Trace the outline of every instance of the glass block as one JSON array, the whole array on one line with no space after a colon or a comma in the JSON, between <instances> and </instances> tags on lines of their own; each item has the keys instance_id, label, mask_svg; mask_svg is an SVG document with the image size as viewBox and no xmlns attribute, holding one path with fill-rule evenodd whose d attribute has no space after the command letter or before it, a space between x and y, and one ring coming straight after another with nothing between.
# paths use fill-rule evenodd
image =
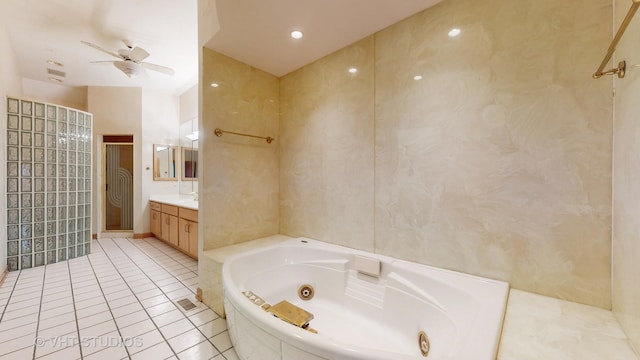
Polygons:
<instances>
[{"instance_id":1,"label":"glass block","mask_svg":"<svg viewBox=\"0 0 640 360\"><path fill-rule=\"evenodd\" d=\"M84 204L84 194L83 192L79 192L77 195L77 204Z\"/></svg>"},{"instance_id":2,"label":"glass block","mask_svg":"<svg viewBox=\"0 0 640 360\"><path fill-rule=\"evenodd\" d=\"M69 179L68 182L68 190L71 191L76 191L76 180L74 179Z\"/></svg>"},{"instance_id":3,"label":"glass block","mask_svg":"<svg viewBox=\"0 0 640 360\"><path fill-rule=\"evenodd\" d=\"M58 134L58 140L57 145L59 149L67 149L67 143L68 139L67 139L66 135L62 134Z\"/></svg>"},{"instance_id":4,"label":"glass block","mask_svg":"<svg viewBox=\"0 0 640 360\"><path fill-rule=\"evenodd\" d=\"M33 228L32 224L22 224L21 227L21 238L24 239L28 239L32 237L33 235Z\"/></svg>"},{"instance_id":5,"label":"glass block","mask_svg":"<svg viewBox=\"0 0 640 360\"><path fill-rule=\"evenodd\" d=\"M58 248L66 248L67 246L67 239L66 235L62 234L64 235L58 235L57 240Z\"/></svg>"},{"instance_id":6,"label":"glass block","mask_svg":"<svg viewBox=\"0 0 640 360\"><path fill-rule=\"evenodd\" d=\"M45 105L41 103L35 103L34 112L35 116L40 117L45 117Z\"/></svg>"},{"instance_id":7,"label":"glass block","mask_svg":"<svg viewBox=\"0 0 640 360\"><path fill-rule=\"evenodd\" d=\"M90 153L91 151L91 147L90 138L88 141L84 143L84 150L86 153ZM85 160L86 164L90 164L90 160L87 159Z\"/></svg>"},{"instance_id":8,"label":"glass block","mask_svg":"<svg viewBox=\"0 0 640 360\"><path fill-rule=\"evenodd\" d=\"M25 115L33 115L33 103L30 101L21 100L22 108L22 114Z\"/></svg>"},{"instance_id":9,"label":"glass block","mask_svg":"<svg viewBox=\"0 0 640 360\"><path fill-rule=\"evenodd\" d=\"M44 119L36 118L34 121L34 131L38 132L39 133L44 133L46 130L46 123Z\"/></svg>"},{"instance_id":10,"label":"glass block","mask_svg":"<svg viewBox=\"0 0 640 360\"><path fill-rule=\"evenodd\" d=\"M25 193L21 194L21 207L24 208L28 208L32 207L32 195L30 194L23 194Z\"/></svg>"},{"instance_id":11,"label":"glass block","mask_svg":"<svg viewBox=\"0 0 640 360\"><path fill-rule=\"evenodd\" d=\"M40 237L44 236L44 223L34 223L32 229L33 227L33 236L36 237Z\"/></svg>"},{"instance_id":12,"label":"glass block","mask_svg":"<svg viewBox=\"0 0 640 360\"><path fill-rule=\"evenodd\" d=\"M7 165L7 176L10 177L18 177L19 175L18 167L18 163L13 162L9 162Z\"/></svg>"},{"instance_id":13,"label":"glass block","mask_svg":"<svg viewBox=\"0 0 640 360\"><path fill-rule=\"evenodd\" d=\"M20 257L21 261L20 268L24 270L32 267L32 256L30 255L23 255Z\"/></svg>"},{"instance_id":14,"label":"glass block","mask_svg":"<svg viewBox=\"0 0 640 360\"><path fill-rule=\"evenodd\" d=\"M66 166L67 160L67 152L65 151L59 151L58 154L58 163L61 164L65 164Z\"/></svg>"},{"instance_id":15,"label":"glass block","mask_svg":"<svg viewBox=\"0 0 640 360\"><path fill-rule=\"evenodd\" d=\"M61 165L57 168L59 169L58 175L61 177L67 177L67 166L65 165Z\"/></svg>"},{"instance_id":16,"label":"glass block","mask_svg":"<svg viewBox=\"0 0 640 360\"><path fill-rule=\"evenodd\" d=\"M77 149L77 141L74 137L70 137L69 140L69 150L74 151L78 150Z\"/></svg>"},{"instance_id":17,"label":"glass block","mask_svg":"<svg viewBox=\"0 0 640 360\"><path fill-rule=\"evenodd\" d=\"M31 177L32 175L32 171L33 167L32 164L28 163L22 163L21 166L21 176L24 177Z\"/></svg>"},{"instance_id":18,"label":"glass block","mask_svg":"<svg viewBox=\"0 0 640 360\"><path fill-rule=\"evenodd\" d=\"M84 181L80 179L77 182L77 190L82 191L80 190L84 190Z\"/></svg>"},{"instance_id":19,"label":"glass block","mask_svg":"<svg viewBox=\"0 0 640 360\"><path fill-rule=\"evenodd\" d=\"M68 241L68 245L71 246L77 245L76 244L76 236L75 232L73 233L71 233L67 234Z\"/></svg>"},{"instance_id":20,"label":"glass block","mask_svg":"<svg viewBox=\"0 0 640 360\"><path fill-rule=\"evenodd\" d=\"M44 148L46 144L45 141L45 136L46 135L37 133L35 134L34 135L34 146L38 148Z\"/></svg>"},{"instance_id":21,"label":"glass block","mask_svg":"<svg viewBox=\"0 0 640 360\"><path fill-rule=\"evenodd\" d=\"M55 250L51 250L47 252L47 264L51 264L56 263L56 252Z\"/></svg>"},{"instance_id":22,"label":"glass block","mask_svg":"<svg viewBox=\"0 0 640 360\"><path fill-rule=\"evenodd\" d=\"M7 242L7 255L10 256L15 256L19 255L19 250L18 241L11 241Z\"/></svg>"},{"instance_id":23,"label":"glass block","mask_svg":"<svg viewBox=\"0 0 640 360\"><path fill-rule=\"evenodd\" d=\"M68 133L68 127L67 123L62 122L58 122L58 133L60 134L67 135Z\"/></svg>"},{"instance_id":24,"label":"glass block","mask_svg":"<svg viewBox=\"0 0 640 360\"><path fill-rule=\"evenodd\" d=\"M47 148L51 149L55 149L57 146L57 137L54 135L50 135L50 134L46 136L46 144ZM52 160L55 161L55 160L56 159Z\"/></svg>"},{"instance_id":25,"label":"glass block","mask_svg":"<svg viewBox=\"0 0 640 360\"><path fill-rule=\"evenodd\" d=\"M47 250L51 250L56 248L56 237L54 236L48 236L46 240Z\"/></svg>"},{"instance_id":26,"label":"glass block","mask_svg":"<svg viewBox=\"0 0 640 360\"><path fill-rule=\"evenodd\" d=\"M65 179L59 179L58 184L58 190L61 191L67 191L67 180Z\"/></svg>"},{"instance_id":27,"label":"glass block","mask_svg":"<svg viewBox=\"0 0 640 360\"><path fill-rule=\"evenodd\" d=\"M48 120L47 123L47 133L50 134L56 134L56 128L57 130L56 121L52 120Z\"/></svg>"},{"instance_id":28,"label":"glass block","mask_svg":"<svg viewBox=\"0 0 640 360\"><path fill-rule=\"evenodd\" d=\"M28 178L22 178L21 181L21 190L23 193L26 192L31 192L32 190L32 179Z\"/></svg>"},{"instance_id":29,"label":"glass block","mask_svg":"<svg viewBox=\"0 0 640 360\"><path fill-rule=\"evenodd\" d=\"M76 207L74 206L70 206L68 209L68 218L71 219L75 219L76 215ZM74 230L75 228L75 223L74 225Z\"/></svg>"},{"instance_id":30,"label":"glass block","mask_svg":"<svg viewBox=\"0 0 640 360\"><path fill-rule=\"evenodd\" d=\"M44 207L45 205L45 194L43 193L35 193L33 194L34 206L37 207Z\"/></svg>"},{"instance_id":31,"label":"glass block","mask_svg":"<svg viewBox=\"0 0 640 360\"><path fill-rule=\"evenodd\" d=\"M69 110L68 119L70 123L76 123L77 121L77 112L72 110Z\"/></svg>"},{"instance_id":32,"label":"glass block","mask_svg":"<svg viewBox=\"0 0 640 360\"><path fill-rule=\"evenodd\" d=\"M58 120L66 122L67 120L67 109L59 107L58 110Z\"/></svg>"},{"instance_id":33,"label":"glass block","mask_svg":"<svg viewBox=\"0 0 640 360\"><path fill-rule=\"evenodd\" d=\"M50 235L55 235L57 232L56 222L47 222L47 234Z\"/></svg>"},{"instance_id":34,"label":"glass block","mask_svg":"<svg viewBox=\"0 0 640 360\"><path fill-rule=\"evenodd\" d=\"M85 163L84 161L85 166L90 166L91 164L91 158L90 154L86 153L85 158ZM86 152L86 149L85 150Z\"/></svg>"},{"instance_id":35,"label":"glass block","mask_svg":"<svg viewBox=\"0 0 640 360\"><path fill-rule=\"evenodd\" d=\"M18 240L20 237L20 229L19 225L11 225L7 226L7 236L8 240Z\"/></svg>"},{"instance_id":36,"label":"glass block","mask_svg":"<svg viewBox=\"0 0 640 360\"><path fill-rule=\"evenodd\" d=\"M47 191L56 191L57 186L57 182L55 178L47 178ZM54 194L49 194L52 195L56 195ZM55 166L54 164L54 168L55 170Z\"/></svg>"},{"instance_id":37,"label":"glass block","mask_svg":"<svg viewBox=\"0 0 640 360\"><path fill-rule=\"evenodd\" d=\"M8 129L17 130L19 129L19 117L15 115L8 115L7 126Z\"/></svg>"},{"instance_id":38,"label":"glass block","mask_svg":"<svg viewBox=\"0 0 640 360\"><path fill-rule=\"evenodd\" d=\"M90 230L91 226L91 219L92 218L86 217L84 223L84 230ZM86 214L84 215L88 215L90 214Z\"/></svg>"},{"instance_id":39,"label":"glass block","mask_svg":"<svg viewBox=\"0 0 640 360\"><path fill-rule=\"evenodd\" d=\"M91 177L91 168L89 166L85 166L85 170L84 175L85 178L90 179Z\"/></svg>"},{"instance_id":40,"label":"glass block","mask_svg":"<svg viewBox=\"0 0 640 360\"><path fill-rule=\"evenodd\" d=\"M19 148L17 147L8 146L7 149L7 160L10 161L18 161L19 159Z\"/></svg>"},{"instance_id":41,"label":"glass block","mask_svg":"<svg viewBox=\"0 0 640 360\"><path fill-rule=\"evenodd\" d=\"M76 255L79 256L83 256L84 254L84 244L80 244L76 246Z\"/></svg>"},{"instance_id":42,"label":"glass block","mask_svg":"<svg viewBox=\"0 0 640 360\"><path fill-rule=\"evenodd\" d=\"M86 114L85 117L85 126L89 127L93 124L91 124L92 120L92 115L88 114Z\"/></svg>"},{"instance_id":43,"label":"glass block","mask_svg":"<svg viewBox=\"0 0 640 360\"><path fill-rule=\"evenodd\" d=\"M24 254L28 254L32 253L32 246L33 244L31 239L26 239L28 240L21 240L20 245L21 243L21 253Z\"/></svg>"},{"instance_id":44,"label":"glass block","mask_svg":"<svg viewBox=\"0 0 640 360\"><path fill-rule=\"evenodd\" d=\"M58 209L58 219L66 219L67 214L67 210L66 206L59 206ZM60 227L60 230L62 230L66 229L66 227L63 223L62 227Z\"/></svg>"},{"instance_id":45,"label":"glass block","mask_svg":"<svg viewBox=\"0 0 640 360\"><path fill-rule=\"evenodd\" d=\"M55 164L47 164L47 176L50 177L55 178L58 173L56 170L57 168ZM46 180L50 180L52 179L48 179ZM53 180L55 180L54 178Z\"/></svg>"},{"instance_id":46,"label":"glass block","mask_svg":"<svg viewBox=\"0 0 640 360\"><path fill-rule=\"evenodd\" d=\"M82 124L84 123L85 115L84 113L80 112L78 112L78 123Z\"/></svg>"},{"instance_id":47,"label":"glass block","mask_svg":"<svg viewBox=\"0 0 640 360\"><path fill-rule=\"evenodd\" d=\"M58 234L62 234L66 233L66 230L67 224L66 220L59 220L57 230Z\"/></svg>"},{"instance_id":48,"label":"glass block","mask_svg":"<svg viewBox=\"0 0 640 360\"><path fill-rule=\"evenodd\" d=\"M47 210L47 220L56 220L57 216L57 208L55 207L48 207ZM47 194L50 195L52 194ZM54 193L53 195L55 195Z\"/></svg>"},{"instance_id":49,"label":"glass block","mask_svg":"<svg viewBox=\"0 0 640 360\"><path fill-rule=\"evenodd\" d=\"M58 197L58 205L66 205L67 203L67 193L60 193Z\"/></svg>"},{"instance_id":50,"label":"glass block","mask_svg":"<svg viewBox=\"0 0 640 360\"><path fill-rule=\"evenodd\" d=\"M76 164L76 153L70 151L68 155L68 164Z\"/></svg>"},{"instance_id":51,"label":"glass block","mask_svg":"<svg viewBox=\"0 0 640 360\"><path fill-rule=\"evenodd\" d=\"M81 164L80 165L84 164L84 156L85 156L84 152L79 152L77 155L77 164Z\"/></svg>"},{"instance_id":52,"label":"glass block","mask_svg":"<svg viewBox=\"0 0 640 360\"><path fill-rule=\"evenodd\" d=\"M58 261L63 261L67 259L66 254L66 248L59 248L58 253Z\"/></svg>"},{"instance_id":53,"label":"glass block","mask_svg":"<svg viewBox=\"0 0 640 360\"><path fill-rule=\"evenodd\" d=\"M33 137L31 132L22 132L21 137L21 145L24 146L32 146L33 144Z\"/></svg>"},{"instance_id":54,"label":"glass block","mask_svg":"<svg viewBox=\"0 0 640 360\"><path fill-rule=\"evenodd\" d=\"M18 179L16 178L8 178L7 181L7 192L12 193L17 193L18 191Z\"/></svg>"},{"instance_id":55,"label":"glass block","mask_svg":"<svg viewBox=\"0 0 640 360\"><path fill-rule=\"evenodd\" d=\"M25 116L21 117L21 129L27 131L32 131L33 119L29 117L23 117Z\"/></svg>"},{"instance_id":56,"label":"glass block","mask_svg":"<svg viewBox=\"0 0 640 360\"><path fill-rule=\"evenodd\" d=\"M18 257L9 257L7 260L8 271L16 271L19 269L18 264Z\"/></svg>"},{"instance_id":57,"label":"glass block","mask_svg":"<svg viewBox=\"0 0 640 360\"><path fill-rule=\"evenodd\" d=\"M45 165L42 163L38 163L34 164L34 176L37 177L44 177L45 175Z\"/></svg>"},{"instance_id":58,"label":"glass block","mask_svg":"<svg viewBox=\"0 0 640 360\"><path fill-rule=\"evenodd\" d=\"M68 204L71 205L75 205L77 204L76 199L76 193L74 192L70 192L68 195Z\"/></svg>"},{"instance_id":59,"label":"glass block","mask_svg":"<svg viewBox=\"0 0 640 360\"><path fill-rule=\"evenodd\" d=\"M75 251L75 247L69 247L67 250L68 254L68 258L71 259L75 258L76 256Z\"/></svg>"},{"instance_id":60,"label":"glass block","mask_svg":"<svg viewBox=\"0 0 640 360\"><path fill-rule=\"evenodd\" d=\"M84 253L86 254L90 254L91 252L91 246L90 242L86 242L84 246L85 246L85 250Z\"/></svg>"},{"instance_id":61,"label":"glass block","mask_svg":"<svg viewBox=\"0 0 640 360\"><path fill-rule=\"evenodd\" d=\"M43 252L39 253L36 253L34 256L34 266L41 266L45 265L45 253Z\"/></svg>"},{"instance_id":62,"label":"glass block","mask_svg":"<svg viewBox=\"0 0 640 360\"><path fill-rule=\"evenodd\" d=\"M76 166L74 165L69 165L69 171L68 176L72 178L76 178L77 177Z\"/></svg>"},{"instance_id":63,"label":"glass block","mask_svg":"<svg viewBox=\"0 0 640 360\"><path fill-rule=\"evenodd\" d=\"M92 237L90 231L91 230L85 230L84 235L85 240L86 238L86 242L89 242L90 244L90 240Z\"/></svg>"},{"instance_id":64,"label":"glass block","mask_svg":"<svg viewBox=\"0 0 640 360\"><path fill-rule=\"evenodd\" d=\"M35 238L34 241L34 250L35 252L39 252L44 251L45 241L44 243L44 238L40 237L41 238Z\"/></svg>"},{"instance_id":65,"label":"glass block","mask_svg":"<svg viewBox=\"0 0 640 360\"><path fill-rule=\"evenodd\" d=\"M91 205L89 204L90 205L85 205L85 215L90 215L91 213Z\"/></svg>"},{"instance_id":66,"label":"glass block","mask_svg":"<svg viewBox=\"0 0 640 360\"><path fill-rule=\"evenodd\" d=\"M23 147L22 149L21 147L21 160L24 161L28 162L32 161L32 149Z\"/></svg>"},{"instance_id":67,"label":"glass block","mask_svg":"<svg viewBox=\"0 0 640 360\"><path fill-rule=\"evenodd\" d=\"M33 153L35 162L43 163L45 160L45 150L42 148L35 148Z\"/></svg>"},{"instance_id":68,"label":"glass block","mask_svg":"<svg viewBox=\"0 0 640 360\"><path fill-rule=\"evenodd\" d=\"M34 221L37 222L44 222L45 220L45 212L44 208L35 208L34 211Z\"/></svg>"},{"instance_id":69,"label":"glass block","mask_svg":"<svg viewBox=\"0 0 640 360\"><path fill-rule=\"evenodd\" d=\"M55 163L57 158L57 153L55 149L47 149L46 154L47 162L51 163Z\"/></svg>"},{"instance_id":70,"label":"glass block","mask_svg":"<svg viewBox=\"0 0 640 360\"><path fill-rule=\"evenodd\" d=\"M33 217L32 216L32 209L22 209L21 212L21 223L24 223L31 222Z\"/></svg>"},{"instance_id":71,"label":"glass block","mask_svg":"<svg viewBox=\"0 0 640 360\"><path fill-rule=\"evenodd\" d=\"M8 98L7 103L7 111L10 113L14 114L18 114L19 112L19 100L11 98Z\"/></svg>"},{"instance_id":72,"label":"glass block","mask_svg":"<svg viewBox=\"0 0 640 360\"><path fill-rule=\"evenodd\" d=\"M7 144L10 145L19 145L19 132L17 131L8 130L7 133Z\"/></svg>"},{"instance_id":73,"label":"glass block","mask_svg":"<svg viewBox=\"0 0 640 360\"><path fill-rule=\"evenodd\" d=\"M19 206L19 199L18 194L8 194L7 197L7 208L18 208ZM16 182L16 187L17 185L17 180Z\"/></svg>"},{"instance_id":74,"label":"glass block","mask_svg":"<svg viewBox=\"0 0 640 360\"><path fill-rule=\"evenodd\" d=\"M14 210L8 210L7 213L7 224L18 224L20 220L19 211L16 209L12 209Z\"/></svg>"},{"instance_id":75,"label":"glass block","mask_svg":"<svg viewBox=\"0 0 640 360\"><path fill-rule=\"evenodd\" d=\"M47 118L50 119L56 119L56 107L54 106L48 105L46 106L47 110Z\"/></svg>"}]
</instances>

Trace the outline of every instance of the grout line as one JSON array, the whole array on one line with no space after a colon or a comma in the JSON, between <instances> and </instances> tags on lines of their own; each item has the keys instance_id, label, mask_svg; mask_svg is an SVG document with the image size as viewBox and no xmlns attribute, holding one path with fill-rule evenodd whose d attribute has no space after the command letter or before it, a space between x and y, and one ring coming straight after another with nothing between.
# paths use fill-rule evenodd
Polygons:
<instances>
[{"instance_id":1,"label":"grout line","mask_svg":"<svg viewBox=\"0 0 640 360\"><path fill-rule=\"evenodd\" d=\"M81 338L80 336L80 332L77 315L77 311L74 294L73 289L73 280L70 267L70 260L72 259L66 259L66 262L69 275L69 282L71 287L70 294L72 299L72 303L74 311L74 316L76 324L76 330L78 338L78 342L80 342ZM78 345L81 360L83 358L82 347L83 346Z\"/></svg>"},{"instance_id":2,"label":"grout line","mask_svg":"<svg viewBox=\"0 0 640 360\"><path fill-rule=\"evenodd\" d=\"M15 291L16 287L21 275L22 275L22 270L19 270L19 272L13 285L13 287L8 298L7 299L6 304L2 311L2 314L0 314L0 321L1 323L6 312L6 310Z\"/></svg>"},{"instance_id":3,"label":"grout line","mask_svg":"<svg viewBox=\"0 0 640 360\"><path fill-rule=\"evenodd\" d=\"M205 339L205 341L208 341L213 347L216 351L226 359L222 353L208 337L199 329L187 314L183 312L180 309L176 309L181 312L185 317L194 327ZM134 247L145 256L155 262L155 259L154 259L146 253L135 246L135 244L129 244ZM131 257L128 252L124 251L121 246L114 241L114 244L123 251L124 254L135 263L135 262ZM158 289L163 293L163 295L168 297L164 291L158 285ZM169 298L169 301L177 308L177 306L173 300ZM210 308L207 305L206 309L200 311L205 311ZM140 268L136 262L136 266L138 266L143 272L145 271ZM153 280L149 278L154 284L156 283ZM174 275L167 271L172 277ZM181 351L185 351L187 349L185 349ZM198 313L194 313L193 315L197 314ZM200 344L201 342L197 343ZM191 291L190 288L189 291ZM176 355L177 357L177 352Z\"/></svg>"},{"instance_id":4,"label":"grout line","mask_svg":"<svg viewBox=\"0 0 640 360\"><path fill-rule=\"evenodd\" d=\"M105 239L97 240L98 244L102 249L104 253L115 269L125 282L126 285L141 306L143 310L147 315L154 325L160 335L176 357L178 356L176 352L168 341L168 340L160 330L158 326L141 302L141 301L133 290L126 281L125 277L123 276L118 267L113 260L109 254L104 248L101 241L107 240ZM114 246L118 248L128 259L128 256L116 243L113 239L107 239L112 242ZM141 270L138 265L129 258L128 260L132 262L137 267ZM116 327L119 328L119 327L116 321ZM153 280L149 279L155 284ZM146 275L146 273L142 272Z\"/></svg>"},{"instance_id":5,"label":"grout line","mask_svg":"<svg viewBox=\"0 0 640 360\"><path fill-rule=\"evenodd\" d=\"M40 298L40 302L38 308L38 313L36 327L36 332L35 330L36 338L34 339L33 350L33 357L31 357L35 360L36 358L36 352L37 348L36 344L36 340L38 337L40 319L40 315L42 307L43 300L44 294L44 289L46 281L46 274L47 266L45 263L44 267L42 279L42 285Z\"/></svg>"},{"instance_id":6,"label":"grout line","mask_svg":"<svg viewBox=\"0 0 640 360\"><path fill-rule=\"evenodd\" d=\"M122 341L123 346L129 358L131 357L128 347L124 345L124 340L119 326L118 326L110 304L106 297L97 274L91 260L90 253L86 258L92 270L101 293L104 298L110 314L116 326L116 329ZM101 350L96 352L97 354L101 351L107 350L107 348Z\"/></svg>"}]
</instances>

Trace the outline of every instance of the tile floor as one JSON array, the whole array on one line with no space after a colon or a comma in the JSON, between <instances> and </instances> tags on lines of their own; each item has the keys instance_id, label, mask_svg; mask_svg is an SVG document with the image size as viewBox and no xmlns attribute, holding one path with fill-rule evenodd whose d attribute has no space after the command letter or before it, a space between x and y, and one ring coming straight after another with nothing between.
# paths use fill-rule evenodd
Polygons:
<instances>
[{"instance_id":1,"label":"tile floor","mask_svg":"<svg viewBox=\"0 0 640 360\"><path fill-rule=\"evenodd\" d=\"M191 359L238 360L229 338L225 320L220 318L205 305L194 300L198 284L197 262L153 238L141 240L117 238L93 240L91 255L68 261L22 271L10 272L0 288L0 360L13 359ZM188 297L198 307L186 311L175 302Z\"/></svg>"}]
</instances>

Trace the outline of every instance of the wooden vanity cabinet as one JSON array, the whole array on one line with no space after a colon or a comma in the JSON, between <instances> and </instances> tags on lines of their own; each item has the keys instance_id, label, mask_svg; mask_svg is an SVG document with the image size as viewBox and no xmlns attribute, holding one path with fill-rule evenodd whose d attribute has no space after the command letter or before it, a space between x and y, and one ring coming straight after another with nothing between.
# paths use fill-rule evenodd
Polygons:
<instances>
[{"instance_id":1,"label":"wooden vanity cabinet","mask_svg":"<svg viewBox=\"0 0 640 360\"><path fill-rule=\"evenodd\" d=\"M192 257L197 259L198 255L198 211L184 208L179 208L179 225L180 229L179 240L179 248Z\"/></svg>"},{"instance_id":2,"label":"wooden vanity cabinet","mask_svg":"<svg viewBox=\"0 0 640 360\"><path fill-rule=\"evenodd\" d=\"M198 259L198 211L167 204L150 201L151 214L150 225L152 234L157 238L169 244L195 259Z\"/></svg>"}]
</instances>

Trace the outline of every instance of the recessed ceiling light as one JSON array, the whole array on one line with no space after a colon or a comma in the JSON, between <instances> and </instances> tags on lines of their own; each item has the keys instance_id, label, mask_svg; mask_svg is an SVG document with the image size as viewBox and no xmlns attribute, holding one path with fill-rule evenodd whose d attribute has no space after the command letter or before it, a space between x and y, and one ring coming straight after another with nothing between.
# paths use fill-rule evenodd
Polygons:
<instances>
[{"instance_id":1,"label":"recessed ceiling light","mask_svg":"<svg viewBox=\"0 0 640 360\"><path fill-rule=\"evenodd\" d=\"M448 36L451 37L457 37L459 34L460 36L461 30L458 28L453 28L448 32Z\"/></svg>"},{"instance_id":2,"label":"recessed ceiling light","mask_svg":"<svg viewBox=\"0 0 640 360\"><path fill-rule=\"evenodd\" d=\"M215 88L219 87L219 84L214 82L215 83L211 83L210 86Z\"/></svg>"},{"instance_id":3,"label":"recessed ceiling light","mask_svg":"<svg viewBox=\"0 0 640 360\"><path fill-rule=\"evenodd\" d=\"M50 77L48 78L51 82L52 81L59 83L63 83L63 80L56 78Z\"/></svg>"},{"instance_id":4,"label":"recessed ceiling light","mask_svg":"<svg viewBox=\"0 0 640 360\"><path fill-rule=\"evenodd\" d=\"M65 66L61 63L53 60L47 60L46 62L49 64L62 67Z\"/></svg>"},{"instance_id":5,"label":"recessed ceiling light","mask_svg":"<svg viewBox=\"0 0 640 360\"><path fill-rule=\"evenodd\" d=\"M348 72L352 74L356 74L358 71L358 69L354 67L352 67L348 69Z\"/></svg>"},{"instance_id":6,"label":"recessed ceiling light","mask_svg":"<svg viewBox=\"0 0 640 360\"><path fill-rule=\"evenodd\" d=\"M301 39L304 35L301 31L297 30L295 30L290 33L291 38L296 39L296 40Z\"/></svg>"},{"instance_id":7,"label":"recessed ceiling light","mask_svg":"<svg viewBox=\"0 0 640 360\"><path fill-rule=\"evenodd\" d=\"M423 76L421 75L416 75L412 78L417 81L424 79L423 78Z\"/></svg>"}]
</instances>

